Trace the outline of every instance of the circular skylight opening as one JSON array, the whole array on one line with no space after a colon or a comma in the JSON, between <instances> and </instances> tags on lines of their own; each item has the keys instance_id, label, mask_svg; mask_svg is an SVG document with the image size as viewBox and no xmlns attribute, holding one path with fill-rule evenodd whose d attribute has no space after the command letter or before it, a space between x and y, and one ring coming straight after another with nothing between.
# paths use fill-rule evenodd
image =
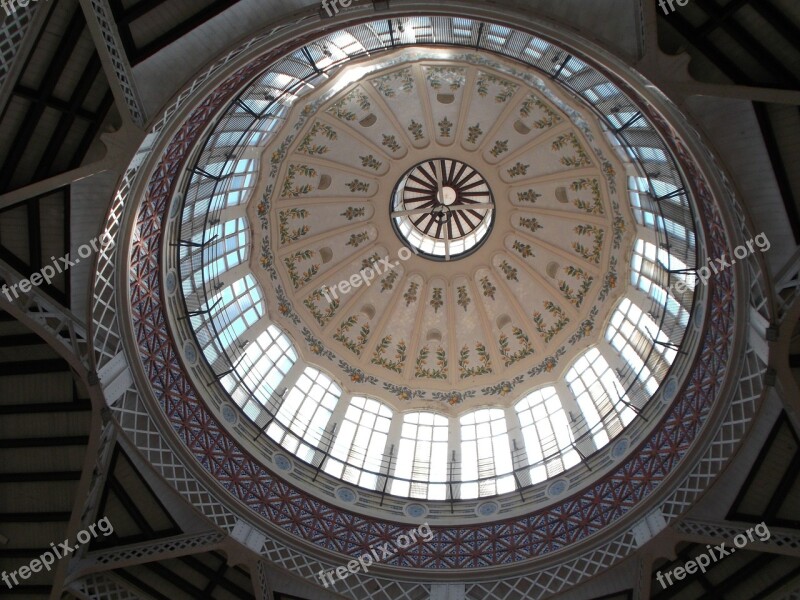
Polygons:
<instances>
[{"instance_id":1,"label":"circular skylight opening","mask_svg":"<svg viewBox=\"0 0 800 600\"><path fill-rule=\"evenodd\" d=\"M494 221L495 204L491 190L485 178L476 170L464 162L447 159L431 159L418 164L405 173L394 190L391 213L393 227L401 240L418 254L434 260L448 261L464 257L475 251L487 240Z\"/></svg>"}]
</instances>

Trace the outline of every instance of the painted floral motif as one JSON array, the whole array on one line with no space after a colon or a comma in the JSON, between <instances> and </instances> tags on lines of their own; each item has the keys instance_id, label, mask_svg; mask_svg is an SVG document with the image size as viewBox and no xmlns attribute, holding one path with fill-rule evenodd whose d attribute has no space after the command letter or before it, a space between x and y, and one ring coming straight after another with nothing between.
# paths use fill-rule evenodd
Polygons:
<instances>
[{"instance_id":1,"label":"painted floral motif","mask_svg":"<svg viewBox=\"0 0 800 600\"><path fill-rule=\"evenodd\" d=\"M518 281L518 273L517 269L513 267L504 259L499 266L508 281Z\"/></svg>"},{"instance_id":2,"label":"painted floral motif","mask_svg":"<svg viewBox=\"0 0 800 600\"><path fill-rule=\"evenodd\" d=\"M370 331L369 323L365 323L360 329L358 337L354 340L350 339L347 334L358 322L358 316L354 315L342 322L337 332L333 335L333 339L340 342L348 349L358 356L360 356L368 340Z\"/></svg>"},{"instance_id":3,"label":"painted floral motif","mask_svg":"<svg viewBox=\"0 0 800 600\"><path fill-rule=\"evenodd\" d=\"M578 139L577 135L573 131L559 136L552 142L552 150L559 151L570 145L576 154L572 156L563 157L559 160L565 166L574 168L587 167L592 165L591 159Z\"/></svg>"},{"instance_id":4,"label":"painted floral motif","mask_svg":"<svg viewBox=\"0 0 800 600\"><path fill-rule=\"evenodd\" d=\"M357 218L363 217L365 215L366 207L354 207L350 206L345 211L339 215L345 217L348 221L352 221Z\"/></svg>"},{"instance_id":5,"label":"painted floral motif","mask_svg":"<svg viewBox=\"0 0 800 600\"><path fill-rule=\"evenodd\" d=\"M358 104L359 108L363 111L367 111L372 107L368 96L357 87L349 92L346 96L329 107L326 112L341 120L352 121L357 118L354 112L345 109L345 106L354 101Z\"/></svg>"},{"instance_id":6,"label":"painted floral motif","mask_svg":"<svg viewBox=\"0 0 800 600\"><path fill-rule=\"evenodd\" d=\"M475 144L480 136L484 133L481 128L480 123L472 126L468 128L468 132L467 141L470 144Z\"/></svg>"},{"instance_id":7,"label":"painted floral motif","mask_svg":"<svg viewBox=\"0 0 800 600\"><path fill-rule=\"evenodd\" d=\"M482 388L481 393L488 396L496 395L505 396L512 392L516 386L523 382L525 380L524 376L520 375L511 380L502 382L493 386Z\"/></svg>"},{"instance_id":8,"label":"painted floral motif","mask_svg":"<svg viewBox=\"0 0 800 600\"><path fill-rule=\"evenodd\" d=\"M406 93L413 91L415 85L413 75L410 68L405 68L398 71L376 78L371 81L373 85L384 97L391 98L396 97L396 88L390 84L396 81L400 83L399 89Z\"/></svg>"},{"instance_id":9,"label":"painted floral motif","mask_svg":"<svg viewBox=\"0 0 800 600\"><path fill-rule=\"evenodd\" d=\"M383 163L379 161L371 154L359 157L363 166L377 171L379 170Z\"/></svg>"},{"instance_id":10,"label":"painted floral motif","mask_svg":"<svg viewBox=\"0 0 800 600\"><path fill-rule=\"evenodd\" d=\"M415 282L411 282L408 289L404 294L403 297L406 301L406 306L408 306L412 303L417 301L417 293L419 288L419 284Z\"/></svg>"},{"instance_id":11,"label":"painted floral motif","mask_svg":"<svg viewBox=\"0 0 800 600\"><path fill-rule=\"evenodd\" d=\"M270 172L270 177L276 177L280 164L286 157L289 146L293 140L295 136L288 136L272 154L270 160L271 169Z\"/></svg>"},{"instance_id":12,"label":"painted floral motif","mask_svg":"<svg viewBox=\"0 0 800 600\"><path fill-rule=\"evenodd\" d=\"M537 311L533 313L533 320L536 325L536 329L541 335L545 342L548 343L559 333L563 330L570 321L561 307L548 300L544 302L544 307L547 312L551 314L554 319L554 323L548 328L545 323L544 318L541 312Z\"/></svg>"},{"instance_id":13,"label":"painted floral motif","mask_svg":"<svg viewBox=\"0 0 800 600\"><path fill-rule=\"evenodd\" d=\"M361 271L370 268L374 265L380 261L380 257L378 253L373 253L372 255L362 260Z\"/></svg>"},{"instance_id":14,"label":"painted floral motif","mask_svg":"<svg viewBox=\"0 0 800 600\"><path fill-rule=\"evenodd\" d=\"M532 189L529 190L517 193L519 203L520 202L529 203L535 203L537 199L543 196Z\"/></svg>"},{"instance_id":15,"label":"painted floral motif","mask_svg":"<svg viewBox=\"0 0 800 600\"><path fill-rule=\"evenodd\" d=\"M303 303L321 327L324 327L334 316L340 305L340 300L337 298L332 300L324 311L320 310L318 303L322 301L327 302L320 289L315 289L303 302Z\"/></svg>"},{"instance_id":16,"label":"painted floral motif","mask_svg":"<svg viewBox=\"0 0 800 600\"><path fill-rule=\"evenodd\" d=\"M533 233L543 228L535 217L520 217L519 223L521 227L525 228L529 230Z\"/></svg>"},{"instance_id":17,"label":"painted floral motif","mask_svg":"<svg viewBox=\"0 0 800 600\"><path fill-rule=\"evenodd\" d=\"M354 193L361 192L369 192L370 183L363 182L358 179L354 179L353 181L346 183L346 185L350 190L350 191Z\"/></svg>"},{"instance_id":18,"label":"painted floral motif","mask_svg":"<svg viewBox=\"0 0 800 600\"><path fill-rule=\"evenodd\" d=\"M329 125L317 121L303 138L298 146L297 151L312 156L318 156L326 154L329 150L328 145L318 144L312 144L313 139L320 133L327 139L334 142L338 137L338 133Z\"/></svg>"},{"instance_id":19,"label":"painted floral motif","mask_svg":"<svg viewBox=\"0 0 800 600\"><path fill-rule=\"evenodd\" d=\"M601 290L598 295L598 301L603 303L612 289L616 287L617 281L617 258L613 256L609 259L609 263Z\"/></svg>"},{"instance_id":20,"label":"painted floral motif","mask_svg":"<svg viewBox=\"0 0 800 600\"><path fill-rule=\"evenodd\" d=\"M297 270L297 264L305 260L311 260L316 254L314 250L306 249L294 253L284 258L283 261L287 268L288 273L295 289L299 289L303 285L309 282L318 272L320 264L313 264L301 275Z\"/></svg>"},{"instance_id":21,"label":"painted floral motif","mask_svg":"<svg viewBox=\"0 0 800 600\"><path fill-rule=\"evenodd\" d=\"M381 292L390 291L392 290L396 281L399 276L397 271L391 270L385 277L381 279Z\"/></svg>"},{"instance_id":22,"label":"painted floral motif","mask_svg":"<svg viewBox=\"0 0 800 600\"><path fill-rule=\"evenodd\" d=\"M589 214L598 215L604 215L605 212L602 201L600 184L598 180L594 178L582 178L573 182L570 187L573 191L590 190L592 196L593 202L589 203L583 200L579 199L574 200L574 205L579 209Z\"/></svg>"},{"instance_id":23,"label":"painted floral motif","mask_svg":"<svg viewBox=\"0 0 800 600\"><path fill-rule=\"evenodd\" d=\"M495 157L499 157L503 153L507 152L509 148L508 140L499 140L495 142L494 147L489 152Z\"/></svg>"},{"instance_id":24,"label":"painted floral motif","mask_svg":"<svg viewBox=\"0 0 800 600\"><path fill-rule=\"evenodd\" d=\"M401 146L397 141L395 135L391 135L383 134L383 138L382 143L383 146L389 148L393 152L397 152L401 150Z\"/></svg>"},{"instance_id":25,"label":"painted floral motif","mask_svg":"<svg viewBox=\"0 0 800 600\"><path fill-rule=\"evenodd\" d=\"M335 360L335 354L326 348L322 341L315 337L309 329L304 327L301 332L311 352L318 356L322 356L331 360Z\"/></svg>"},{"instance_id":26,"label":"painted floral motif","mask_svg":"<svg viewBox=\"0 0 800 600\"><path fill-rule=\"evenodd\" d=\"M463 403L465 399L475 398L475 390L471 390L464 392L457 391L443 392L432 392L432 399L436 401L442 401L447 403L452 406Z\"/></svg>"},{"instance_id":27,"label":"painted floral motif","mask_svg":"<svg viewBox=\"0 0 800 600\"><path fill-rule=\"evenodd\" d=\"M447 369L448 363L445 349L440 346L436 352L436 356L435 367L426 369L425 365L430 355L429 347L426 345L421 348L415 363L415 377L442 380L447 379Z\"/></svg>"},{"instance_id":28,"label":"painted floral motif","mask_svg":"<svg viewBox=\"0 0 800 600\"><path fill-rule=\"evenodd\" d=\"M275 263L274 256L272 252L272 245L270 241L268 233L263 236L261 244L261 256L259 261L262 268L266 270L272 280L278 280L278 275L274 267Z\"/></svg>"},{"instance_id":29,"label":"painted floral motif","mask_svg":"<svg viewBox=\"0 0 800 600\"><path fill-rule=\"evenodd\" d=\"M287 171L287 175L282 188L281 195L282 198L295 198L310 193L314 188L309 184L305 184L301 186L295 186L295 180L298 175L308 177L316 177L317 173L316 170L307 165L299 164L300 165L290 164Z\"/></svg>"},{"instance_id":30,"label":"painted floral motif","mask_svg":"<svg viewBox=\"0 0 800 600\"><path fill-rule=\"evenodd\" d=\"M369 240L369 235L367 231L362 232L357 234L351 234L350 238L346 244L347 246L351 246L357 249L360 245Z\"/></svg>"},{"instance_id":31,"label":"painted floral motif","mask_svg":"<svg viewBox=\"0 0 800 600\"><path fill-rule=\"evenodd\" d=\"M519 113L521 118L528 118L532 113L534 108L538 109L544 113L544 117L533 122L533 126L537 129L545 129L550 128L564 120L557 112L535 95L531 94L523 101L520 107Z\"/></svg>"},{"instance_id":32,"label":"painted floral motif","mask_svg":"<svg viewBox=\"0 0 800 600\"><path fill-rule=\"evenodd\" d=\"M308 225L304 225L290 231L289 224L290 220L304 219L310 215L308 210L301 208L291 208L291 209L279 211L279 236L281 245L286 245L294 242L306 235L310 229Z\"/></svg>"},{"instance_id":33,"label":"painted floral motif","mask_svg":"<svg viewBox=\"0 0 800 600\"><path fill-rule=\"evenodd\" d=\"M425 70L427 81L433 89L437 91L441 90L444 85L447 85L450 91L457 91L465 84L466 78L466 73L465 69L456 67L426 67Z\"/></svg>"},{"instance_id":34,"label":"painted floral motif","mask_svg":"<svg viewBox=\"0 0 800 600\"><path fill-rule=\"evenodd\" d=\"M262 222L262 227L266 228L265 227L265 222L268 217L269 211L271 206L271 202L270 200L272 192L273 187L270 183L267 187L262 197L262 199L257 206L257 214L259 218Z\"/></svg>"},{"instance_id":35,"label":"painted floral motif","mask_svg":"<svg viewBox=\"0 0 800 600\"><path fill-rule=\"evenodd\" d=\"M458 364L460 372L460 378L464 379L469 377L490 374L493 372L490 357L486 346L479 342L475 344L475 349L478 356L479 365L473 367L469 367L470 350L467 344L463 346L459 354Z\"/></svg>"},{"instance_id":36,"label":"painted floral motif","mask_svg":"<svg viewBox=\"0 0 800 600\"><path fill-rule=\"evenodd\" d=\"M523 258L535 257L530 244L525 244L517 240L513 243L513 249L519 253Z\"/></svg>"},{"instance_id":37,"label":"painted floral motif","mask_svg":"<svg viewBox=\"0 0 800 600\"><path fill-rule=\"evenodd\" d=\"M612 193L616 193L616 174L615 170L610 162L606 160L603 160L602 165L602 172L606 177L608 181L610 189Z\"/></svg>"},{"instance_id":38,"label":"painted floral motif","mask_svg":"<svg viewBox=\"0 0 800 600\"><path fill-rule=\"evenodd\" d=\"M375 385L378 383L378 379L374 376L368 375L361 370L348 364L345 360L339 360L339 368L343 371L350 377L350 381L354 383L363 384Z\"/></svg>"},{"instance_id":39,"label":"painted floral motif","mask_svg":"<svg viewBox=\"0 0 800 600\"><path fill-rule=\"evenodd\" d=\"M519 87L518 85L509 81L488 73L480 72L477 81L477 88L478 94L482 97L487 97L490 83L496 84L502 89L495 97L495 103L504 103L515 94Z\"/></svg>"},{"instance_id":40,"label":"painted floral motif","mask_svg":"<svg viewBox=\"0 0 800 600\"><path fill-rule=\"evenodd\" d=\"M440 308L444 305L443 296L443 288L434 288L432 293L432 297L429 303L434 309L435 313L438 313L439 308Z\"/></svg>"},{"instance_id":41,"label":"painted floral motif","mask_svg":"<svg viewBox=\"0 0 800 600\"><path fill-rule=\"evenodd\" d=\"M508 174L512 178L527 174L530 165L527 165L520 162L517 162L513 167L507 170Z\"/></svg>"},{"instance_id":42,"label":"painted floral motif","mask_svg":"<svg viewBox=\"0 0 800 600\"><path fill-rule=\"evenodd\" d=\"M595 264L599 264L601 258L605 231L600 227L588 224L586 225L577 225L574 230L579 236L588 236L593 237L592 247L588 248L578 242L573 242L572 247L578 254L589 262Z\"/></svg>"},{"instance_id":43,"label":"painted floral motif","mask_svg":"<svg viewBox=\"0 0 800 600\"><path fill-rule=\"evenodd\" d=\"M519 344L519 349L515 352L511 352L508 335L504 333L500 336L498 341L501 355L505 358L505 366L507 367L521 360L534 353L534 349L530 342L529 336L521 329L516 326L512 328L512 334Z\"/></svg>"},{"instance_id":44,"label":"painted floral motif","mask_svg":"<svg viewBox=\"0 0 800 600\"><path fill-rule=\"evenodd\" d=\"M494 300L497 289L490 281L489 276L484 276L480 281L483 291L483 295Z\"/></svg>"},{"instance_id":45,"label":"painted floral motif","mask_svg":"<svg viewBox=\"0 0 800 600\"><path fill-rule=\"evenodd\" d=\"M388 335L381 340L377 347L371 360L371 363L380 366L397 373L402 373L407 357L407 348L404 341L399 342L396 346L396 351L394 360L390 360L384 356L392 341L392 336Z\"/></svg>"},{"instance_id":46,"label":"painted floral motif","mask_svg":"<svg viewBox=\"0 0 800 600\"><path fill-rule=\"evenodd\" d=\"M559 280L559 289L567 300L569 300L576 308L580 308L586 295L591 287L594 280L591 276L582 269L570 265L564 268L565 272L570 276L582 282L577 293L569 286L567 282L563 280Z\"/></svg>"},{"instance_id":47,"label":"painted floral motif","mask_svg":"<svg viewBox=\"0 0 800 600\"><path fill-rule=\"evenodd\" d=\"M387 382L383 382L383 388L395 395L398 400L404 401L419 397L423 397L425 393L418 390L413 390L406 386L400 386Z\"/></svg>"},{"instance_id":48,"label":"painted floral motif","mask_svg":"<svg viewBox=\"0 0 800 600\"><path fill-rule=\"evenodd\" d=\"M547 357L538 365L528 371L528 377L534 377L545 372L549 373L556 367L560 359L566 352L566 348L562 346L552 355Z\"/></svg>"},{"instance_id":49,"label":"painted floral motif","mask_svg":"<svg viewBox=\"0 0 800 600\"><path fill-rule=\"evenodd\" d=\"M408 131L412 133L413 136L416 141L424 139L423 129L423 125L414 120L413 119L408 127Z\"/></svg>"},{"instance_id":50,"label":"painted floral motif","mask_svg":"<svg viewBox=\"0 0 800 600\"><path fill-rule=\"evenodd\" d=\"M614 249L619 249L621 245L622 238L626 229L626 225L624 219L619 215L614 217L612 226L613 234L612 245Z\"/></svg>"},{"instance_id":51,"label":"painted floral motif","mask_svg":"<svg viewBox=\"0 0 800 600\"><path fill-rule=\"evenodd\" d=\"M458 298L456 303L463 308L466 313L468 306L471 302L471 299L468 294L466 286L457 286L457 294Z\"/></svg>"},{"instance_id":52,"label":"painted floral motif","mask_svg":"<svg viewBox=\"0 0 800 600\"><path fill-rule=\"evenodd\" d=\"M583 321L576 332L572 335L568 341L573 345L590 334L593 330L595 325L595 320L598 313L598 307L594 306L590 312L588 318Z\"/></svg>"},{"instance_id":53,"label":"painted floral motif","mask_svg":"<svg viewBox=\"0 0 800 600\"><path fill-rule=\"evenodd\" d=\"M451 131L454 124L445 116L438 124L439 129L440 137L445 138L449 138L451 135Z\"/></svg>"}]
</instances>

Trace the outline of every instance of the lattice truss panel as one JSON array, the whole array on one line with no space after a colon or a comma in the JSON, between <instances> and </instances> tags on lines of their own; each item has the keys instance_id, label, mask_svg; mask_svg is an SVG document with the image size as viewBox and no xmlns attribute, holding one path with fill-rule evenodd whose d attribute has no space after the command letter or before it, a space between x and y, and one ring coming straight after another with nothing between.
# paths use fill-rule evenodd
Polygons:
<instances>
[{"instance_id":1,"label":"lattice truss panel","mask_svg":"<svg viewBox=\"0 0 800 600\"><path fill-rule=\"evenodd\" d=\"M336 592L356 600L428 600L430 596L430 584L419 583L399 582L389 579L368 574L357 573L350 575L343 580L336 579L335 588ZM306 579L315 581L319 583L318 574L324 570L334 569L342 564L324 563L313 559L272 539L268 539L264 545L262 553L269 561Z\"/></svg>"},{"instance_id":2,"label":"lattice truss panel","mask_svg":"<svg viewBox=\"0 0 800 600\"><path fill-rule=\"evenodd\" d=\"M22 41L32 21L36 11L39 7L35 4L31 4L25 9L19 8L8 16L4 10L0 12L0 18L3 22L0 26L0 90L5 86L7 77L12 67L15 58L21 46Z\"/></svg>"},{"instance_id":3,"label":"lattice truss panel","mask_svg":"<svg viewBox=\"0 0 800 600\"><path fill-rule=\"evenodd\" d=\"M258 586L255 590L256 596L256 600L272 600L273 596L272 591L267 574L267 564L262 560L258 560L256 567L256 574Z\"/></svg>"},{"instance_id":4,"label":"lattice truss panel","mask_svg":"<svg viewBox=\"0 0 800 600\"><path fill-rule=\"evenodd\" d=\"M738 535L748 528L745 523L738 526L731 526L727 524L702 521L690 519L685 519L676 525L677 532L687 535L698 536L720 540L731 540ZM800 535L795 531L770 527L770 537L765 541L758 540L759 544L773 546L785 553L800 556Z\"/></svg>"},{"instance_id":5,"label":"lattice truss panel","mask_svg":"<svg viewBox=\"0 0 800 600\"><path fill-rule=\"evenodd\" d=\"M112 12L107 0L91 0L92 11L99 26L119 84L124 96L127 107L133 122L140 127L144 125L145 117L143 106L137 92L131 67L122 48L122 43L112 16Z\"/></svg>"},{"instance_id":6,"label":"lattice truss panel","mask_svg":"<svg viewBox=\"0 0 800 600\"><path fill-rule=\"evenodd\" d=\"M705 490L727 462L746 432L748 426L756 411L763 388L763 379L767 364L760 360L753 348L748 348L743 360L740 383L717 433L708 448L691 473L666 501L661 508L666 519L670 521L687 511L700 493Z\"/></svg>"},{"instance_id":7,"label":"lattice truss panel","mask_svg":"<svg viewBox=\"0 0 800 600\"><path fill-rule=\"evenodd\" d=\"M132 386L113 409L116 418L146 457L168 482L215 524L230 532L237 521L236 516L209 493L182 464L177 455L165 444L157 426L148 413L138 391ZM743 359L744 373L736 394L713 441L690 474L662 508L666 518L672 521L682 512L717 473L743 434L761 393L761 380L765 366L749 349ZM599 548L586 552L563 563L526 576L494 582L473 584L468 587L468 597L483 600L508 600L553 594L578 581L608 568L636 548L633 533L626 532ZM95 290L94 319L94 342L98 367L102 367L122 350L120 326L114 284L117 276L115 250L120 244L104 249L99 257ZM120 221L142 162L151 149L154 139L163 131L181 106L206 80L252 45L267 40L263 38L253 40L230 54L207 71L169 107L148 138L125 176L113 203L108 221L108 232L116 238L120 231ZM414 600L429 597L426 584L397 582L380 579L377 592L374 577L351 576L343 582L348 588L346 595L354 598L376 600L400 598ZM320 570L332 567L290 548L267 535L262 552L268 560L305 578L313 578ZM113 580L93 575L82 583L93 596L101 598L130 597L109 595L120 592ZM758 301L760 311L767 312L762 302ZM124 291L127 285L115 288Z\"/></svg>"},{"instance_id":8,"label":"lattice truss panel","mask_svg":"<svg viewBox=\"0 0 800 600\"><path fill-rule=\"evenodd\" d=\"M82 321L70 311L51 299L36 286L32 287L28 293L22 292L17 284L17 295L10 302L5 294L0 294L0 306L32 327L35 331L48 335L52 344L74 368L89 367L89 343L86 329ZM0 277L9 287L26 279L4 261L0 260Z\"/></svg>"},{"instance_id":9,"label":"lattice truss panel","mask_svg":"<svg viewBox=\"0 0 800 600\"><path fill-rule=\"evenodd\" d=\"M132 591L126 587L127 583L120 578L112 574L104 573L89 576L80 581L75 583L70 586L70 590L78 593L93 600L141 600L144 598L150 598L141 593Z\"/></svg>"},{"instance_id":10,"label":"lattice truss panel","mask_svg":"<svg viewBox=\"0 0 800 600\"><path fill-rule=\"evenodd\" d=\"M233 530L237 520L236 516L215 498L195 477L184 465L180 458L165 442L156 424L149 414L137 390L129 390L119 404L112 408L115 418L134 444L141 450L146 460L190 503L199 510L217 526L229 532Z\"/></svg>"},{"instance_id":11,"label":"lattice truss panel","mask_svg":"<svg viewBox=\"0 0 800 600\"><path fill-rule=\"evenodd\" d=\"M109 421L103 427L97 447L95 464L93 470L93 475L81 515L81 526L84 530L96 520L96 514L105 485L116 439L117 432L113 423ZM74 563L87 552L88 546L83 545L71 562Z\"/></svg>"},{"instance_id":12,"label":"lattice truss panel","mask_svg":"<svg viewBox=\"0 0 800 600\"><path fill-rule=\"evenodd\" d=\"M157 543L151 543L139 544L116 550L107 550L89 554L86 558L92 558L99 564L106 565L113 569L115 564L125 564L149 562L148 558L162 558L166 555L173 556L186 554L201 550L206 551L211 547L221 543L227 537L220 532L209 532L199 535L181 536Z\"/></svg>"}]
</instances>

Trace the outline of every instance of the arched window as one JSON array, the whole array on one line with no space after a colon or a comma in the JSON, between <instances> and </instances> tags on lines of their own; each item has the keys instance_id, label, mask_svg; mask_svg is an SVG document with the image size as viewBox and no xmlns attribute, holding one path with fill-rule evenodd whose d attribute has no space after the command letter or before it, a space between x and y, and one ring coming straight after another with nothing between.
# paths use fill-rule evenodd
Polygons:
<instances>
[{"instance_id":1,"label":"arched window","mask_svg":"<svg viewBox=\"0 0 800 600\"><path fill-rule=\"evenodd\" d=\"M248 226L245 218L238 218L212 227L207 230L206 239L215 239L203 249L203 258L204 270L195 272L196 286L201 287L204 281L212 281L230 269L246 261L248 257Z\"/></svg>"},{"instance_id":2,"label":"arched window","mask_svg":"<svg viewBox=\"0 0 800 600\"><path fill-rule=\"evenodd\" d=\"M343 391L332 379L317 369L307 367L289 392L277 413L276 418L284 427L274 422L267 428L267 434L288 451L310 463L325 434L325 429Z\"/></svg>"},{"instance_id":3,"label":"arched window","mask_svg":"<svg viewBox=\"0 0 800 600\"><path fill-rule=\"evenodd\" d=\"M667 310L681 327L687 327L689 320L689 313L672 294L668 294L661 284L667 284L666 280L657 283L654 281L660 271L668 269L675 271L687 270L686 264L663 249L658 248L653 244L638 238L635 244L631 262L631 283L662 305L666 305ZM684 273L677 273L672 276L671 283L682 281L688 290L693 290L695 285L695 279L693 275Z\"/></svg>"},{"instance_id":4,"label":"arched window","mask_svg":"<svg viewBox=\"0 0 800 600\"><path fill-rule=\"evenodd\" d=\"M686 227L692 220L687 198L678 186L680 181L670 182L663 179L636 177L629 177L629 195L632 209L637 222L651 229L656 229L656 224L670 236L672 240L679 241L687 248L692 249L696 248L696 239L694 231ZM670 208L664 212L667 216L662 217L657 210L656 203L653 195L664 199L659 201L666 203L663 208Z\"/></svg>"},{"instance_id":5,"label":"arched window","mask_svg":"<svg viewBox=\"0 0 800 600\"><path fill-rule=\"evenodd\" d=\"M250 192L256 182L258 169L258 161L251 159L239 159L227 161L221 175L223 180L218 187L218 191L224 191L224 196L215 196L212 206L228 207L246 203L249 198Z\"/></svg>"},{"instance_id":6,"label":"arched window","mask_svg":"<svg viewBox=\"0 0 800 600\"><path fill-rule=\"evenodd\" d=\"M509 440L504 409L480 409L461 417L461 480L472 483L461 483L461 499L479 497L514 491L514 481L512 476L500 477L511 473L513 469ZM486 479L486 481L476 482L471 480Z\"/></svg>"},{"instance_id":7,"label":"arched window","mask_svg":"<svg viewBox=\"0 0 800 600\"><path fill-rule=\"evenodd\" d=\"M238 371L243 374L244 383L230 374L221 381L236 403L243 408L244 412L254 421L262 414L264 406L272 415L276 412L279 401L278 391L286 375L297 360L297 355L289 338L274 325L270 325L247 349L240 363L244 368Z\"/></svg>"},{"instance_id":8,"label":"arched window","mask_svg":"<svg viewBox=\"0 0 800 600\"><path fill-rule=\"evenodd\" d=\"M401 437L396 459L394 475L397 479L415 480L419 482L447 482L448 462L447 450L448 442L448 418L429 412L416 412L404 415ZM408 481L393 480L391 493L397 495L441 500L446 498L446 484L409 483Z\"/></svg>"},{"instance_id":9,"label":"arched window","mask_svg":"<svg viewBox=\"0 0 800 600\"><path fill-rule=\"evenodd\" d=\"M591 433L597 449L603 446L633 420L635 413L619 399L621 394L624 401L629 401L615 373L597 348L591 348L578 358L566 375L566 380L576 399L586 423L586 427Z\"/></svg>"},{"instance_id":10,"label":"arched window","mask_svg":"<svg viewBox=\"0 0 800 600\"><path fill-rule=\"evenodd\" d=\"M264 315L265 309L261 293L255 278L248 274L211 297L207 303L214 329L207 328L208 339L203 347L203 351L208 360L212 365L219 357L220 350L226 350L234 343L238 341L241 335Z\"/></svg>"},{"instance_id":11,"label":"arched window","mask_svg":"<svg viewBox=\"0 0 800 600\"><path fill-rule=\"evenodd\" d=\"M353 397L339 429L325 469L331 475L370 489L376 489L378 478L374 473L381 472L387 439L393 413L387 406L375 400L363 397Z\"/></svg>"},{"instance_id":12,"label":"arched window","mask_svg":"<svg viewBox=\"0 0 800 600\"><path fill-rule=\"evenodd\" d=\"M606 332L606 338L636 372L641 369L639 378L651 395L658 389L658 378L662 377L677 355L676 349L665 345L671 341L648 314L644 313L640 307L625 297L615 311ZM651 365L644 365L644 360L651 356ZM651 373L653 369L657 369L660 373ZM655 350L655 354L651 354L651 348Z\"/></svg>"},{"instance_id":13,"label":"arched window","mask_svg":"<svg viewBox=\"0 0 800 600\"><path fill-rule=\"evenodd\" d=\"M533 391L515 405L521 427L530 470L531 484L550 478L580 462L580 456L572 445L573 439L571 427L566 413L554 387L552 386Z\"/></svg>"}]
</instances>

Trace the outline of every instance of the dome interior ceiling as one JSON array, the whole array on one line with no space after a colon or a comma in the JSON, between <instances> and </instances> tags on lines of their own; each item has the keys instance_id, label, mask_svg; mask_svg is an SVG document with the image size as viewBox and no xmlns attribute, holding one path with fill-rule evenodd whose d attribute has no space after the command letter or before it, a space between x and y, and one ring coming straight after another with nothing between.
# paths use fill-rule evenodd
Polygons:
<instances>
[{"instance_id":1,"label":"dome interior ceiling","mask_svg":"<svg viewBox=\"0 0 800 600\"><path fill-rule=\"evenodd\" d=\"M253 265L266 261L268 269L254 268L268 296L279 288L270 284L276 271L302 322L281 318L281 297L266 304L279 309L269 315L301 337L307 331L320 341L308 360L319 363L324 347L345 355L381 389L424 388L461 391L449 403L486 403L486 395L503 395L505 381L516 379L528 388L555 375L550 357L557 355L563 365L596 339L624 285L634 228L624 195L623 168L597 125L562 93L509 75L511 66L471 54L468 60L419 59L404 53L332 96L326 86L303 99L288 116L285 131L264 153L264 198L249 207L251 222L261 219L264 238L254 237ZM420 164L428 165L429 175L420 172L412 189L424 190L440 169L444 187L457 184L461 162L484 177L496 205L493 226L479 252L452 262L433 261L423 255L403 256L404 245L419 250L391 229L392 193L406 172ZM467 229L455 220L440 228L429 214L412 211L408 219L417 231L462 238ZM340 283L370 267L375 280L342 293ZM486 213L464 209L475 224ZM412 209L443 203L432 201L405 206ZM273 257L260 256L268 243Z\"/></svg>"}]
</instances>

